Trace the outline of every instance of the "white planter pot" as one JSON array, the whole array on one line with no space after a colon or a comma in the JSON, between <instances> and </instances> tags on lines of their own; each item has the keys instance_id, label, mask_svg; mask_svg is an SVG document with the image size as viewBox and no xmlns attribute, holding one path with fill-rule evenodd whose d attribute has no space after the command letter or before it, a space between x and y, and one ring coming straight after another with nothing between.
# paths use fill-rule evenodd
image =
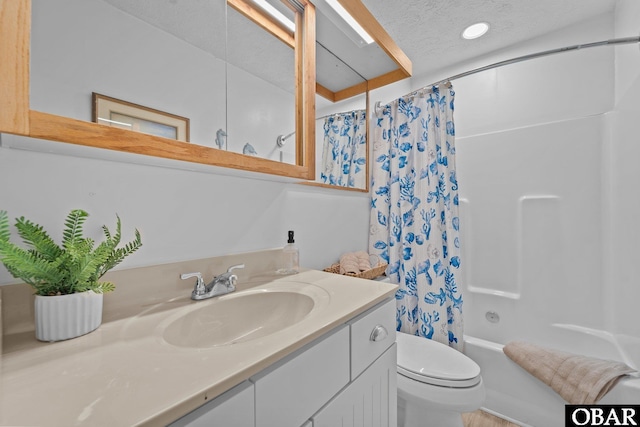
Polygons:
<instances>
[{"instance_id":1,"label":"white planter pot","mask_svg":"<svg viewBox=\"0 0 640 427\"><path fill-rule=\"evenodd\" d=\"M59 341L77 337L88 333L96 329L102 323L103 293L86 292L57 296L35 296L35 320L36 338L41 341Z\"/></svg>"}]
</instances>

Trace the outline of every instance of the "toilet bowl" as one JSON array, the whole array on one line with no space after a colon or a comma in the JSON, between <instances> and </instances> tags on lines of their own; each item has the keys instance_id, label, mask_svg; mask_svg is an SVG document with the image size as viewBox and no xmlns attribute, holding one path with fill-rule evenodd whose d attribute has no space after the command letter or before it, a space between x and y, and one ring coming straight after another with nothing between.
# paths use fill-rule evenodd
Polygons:
<instances>
[{"instance_id":1,"label":"toilet bowl","mask_svg":"<svg viewBox=\"0 0 640 427\"><path fill-rule=\"evenodd\" d=\"M480 373L480 367L472 360L460 352L441 343L420 337L398 332L396 339L397 343L398 427L463 427L461 413L475 411L483 404L486 394Z\"/></svg>"}]
</instances>

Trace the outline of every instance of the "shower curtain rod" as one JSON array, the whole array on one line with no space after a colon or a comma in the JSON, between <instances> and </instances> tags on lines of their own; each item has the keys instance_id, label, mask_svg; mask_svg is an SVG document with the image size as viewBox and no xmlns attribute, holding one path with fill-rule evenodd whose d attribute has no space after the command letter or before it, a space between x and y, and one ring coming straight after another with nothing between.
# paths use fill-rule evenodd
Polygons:
<instances>
[{"instance_id":1,"label":"shower curtain rod","mask_svg":"<svg viewBox=\"0 0 640 427\"><path fill-rule=\"evenodd\" d=\"M287 139L295 134L295 131L292 132L286 135L279 135L276 142L279 147L282 147ZM338 113L333 113L322 116L315 118L316 122L318 120L324 119L338 114L342 114L344 113L336 112ZM365 108L360 110L353 110L353 112L365 112Z\"/></svg>"},{"instance_id":2,"label":"shower curtain rod","mask_svg":"<svg viewBox=\"0 0 640 427\"><path fill-rule=\"evenodd\" d=\"M449 84L450 81L492 69L545 56L576 50L609 45L616 45L636 43L640 43L640 37L628 37L612 39L596 42L574 45L566 47L548 50L521 56L501 61L481 67L470 70L454 75L430 85L425 86L402 97L411 96L423 91L432 89L431 87L443 84ZM377 113L380 106L379 100L375 105L375 112Z\"/></svg>"},{"instance_id":3,"label":"shower curtain rod","mask_svg":"<svg viewBox=\"0 0 640 427\"><path fill-rule=\"evenodd\" d=\"M342 114L356 112L356 113L361 112L365 112L365 109L358 109L360 110L356 110L344 112L337 112L333 113L318 117L315 119L316 121L337 115Z\"/></svg>"}]
</instances>

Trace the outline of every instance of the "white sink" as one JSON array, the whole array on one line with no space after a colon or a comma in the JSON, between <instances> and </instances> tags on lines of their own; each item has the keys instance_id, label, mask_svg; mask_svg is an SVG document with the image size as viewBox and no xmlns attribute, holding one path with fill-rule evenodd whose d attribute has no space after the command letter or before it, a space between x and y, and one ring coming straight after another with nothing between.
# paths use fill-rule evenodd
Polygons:
<instances>
[{"instance_id":1,"label":"white sink","mask_svg":"<svg viewBox=\"0 0 640 427\"><path fill-rule=\"evenodd\" d=\"M153 353L187 353L195 351L225 351L236 346L249 345L252 341L283 332L289 340L291 336L285 331L292 330L293 335L304 335L307 328L296 329L296 327L323 315L332 298L329 292L321 286L299 280L292 276L283 279L262 283L228 294L199 301L192 301L188 292L184 292L182 296L148 306L142 311L126 320L121 333L125 342L138 346L144 343Z\"/></svg>"},{"instance_id":2,"label":"white sink","mask_svg":"<svg viewBox=\"0 0 640 427\"><path fill-rule=\"evenodd\" d=\"M248 292L228 295L180 316L167 325L163 333L163 339L169 344L180 347L197 348L205 348L230 345L263 337L279 331L296 324L307 316L315 306L314 299L304 294L290 291L279 291Z\"/></svg>"}]
</instances>

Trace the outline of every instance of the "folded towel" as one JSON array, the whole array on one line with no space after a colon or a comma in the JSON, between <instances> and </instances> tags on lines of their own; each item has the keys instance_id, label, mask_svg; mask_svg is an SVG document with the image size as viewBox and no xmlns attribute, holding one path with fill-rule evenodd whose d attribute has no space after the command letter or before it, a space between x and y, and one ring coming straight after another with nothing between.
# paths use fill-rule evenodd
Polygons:
<instances>
[{"instance_id":1,"label":"folded towel","mask_svg":"<svg viewBox=\"0 0 640 427\"><path fill-rule=\"evenodd\" d=\"M356 274L360 272L357 256L353 253L344 253L340 258L340 274L352 273Z\"/></svg>"},{"instance_id":2,"label":"folded towel","mask_svg":"<svg viewBox=\"0 0 640 427\"><path fill-rule=\"evenodd\" d=\"M349 252L341 255L340 260L340 273L343 274L350 273L357 274L363 271L371 270L371 267L370 257L368 253L364 251L360 251L356 252Z\"/></svg>"},{"instance_id":3,"label":"folded towel","mask_svg":"<svg viewBox=\"0 0 640 427\"><path fill-rule=\"evenodd\" d=\"M370 270L371 268L370 257L368 253L364 251L359 251L354 254L357 259L358 265L359 270L362 271Z\"/></svg>"},{"instance_id":4,"label":"folded towel","mask_svg":"<svg viewBox=\"0 0 640 427\"><path fill-rule=\"evenodd\" d=\"M528 372L549 386L570 404L593 404L600 400L617 382L624 375L635 372L636 371L623 363L581 356L544 348L526 342L510 342L502 348L505 354Z\"/></svg>"}]
</instances>

